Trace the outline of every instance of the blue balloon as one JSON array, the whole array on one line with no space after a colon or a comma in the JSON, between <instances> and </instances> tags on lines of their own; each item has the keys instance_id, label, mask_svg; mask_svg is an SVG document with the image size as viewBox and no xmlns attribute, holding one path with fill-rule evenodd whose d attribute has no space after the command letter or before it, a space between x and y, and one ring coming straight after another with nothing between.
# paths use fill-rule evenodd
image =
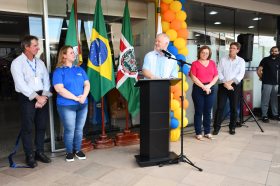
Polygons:
<instances>
[{"instance_id":1,"label":"blue balloon","mask_svg":"<svg viewBox=\"0 0 280 186\"><path fill-rule=\"evenodd\" d=\"M174 46L173 42L171 41L170 40L168 47L173 46Z\"/></svg>"},{"instance_id":2,"label":"blue balloon","mask_svg":"<svg viewBox=\"0 0 280 186\"><path fill-rule=\"evenodd\" d=\"M177 119L173 118L171 118L170 125L171 130L172 129L176 129L179 125L179 121Z\"/></svg>"},{"instance_id":3,"label":"blue balloon","mask_svg":"<svg viewBox=\"0 0 280 186\"><path fill-rule=\"evenodd\" d=\"M183 74L188 75L189 71L190 71L190 67L189 66L185 64L185 66L184 64L182 70Z\"/></svg>"},{"instance_id":4,"label":"blue balloon","mask_svg":"<svg viewBox=\"0 0 280 186\"><path fill-rule=\"evenodd\" d=\"M172 111L170 111L170 118L173 118L174 116L174 112Z\"/></svg>"},{"instance_id":5,"label":"blue balloon","mask_svg":"<svg viewBox=\"0 0 280 186\"><path fill-rule=\"evenodd\" d=\"M186 0L180 0L180 1L182 5L182 10L185 11L185 8Z\"/></svg>"},{"instance_id":6,"label":"blue balloon","mask_svg":"<svg viewBox=\"0 0 280 186\"><path fill-rule=\"evenodd\" d=\"M178 49L174 46L168 46L167 50L172 54L175 56L178 55Z\"/></svg>"},{"instance_id":7,"label":"blue balloon","mask_svg":"<svg viewBox=\"0 0 280 186\"><path fill-rule=\"evenodd\" d=\"M186 61L186 59L184 55L180 54L178 54L177 56L176 54L176 59Z\"/></svg>"}]
</instances>

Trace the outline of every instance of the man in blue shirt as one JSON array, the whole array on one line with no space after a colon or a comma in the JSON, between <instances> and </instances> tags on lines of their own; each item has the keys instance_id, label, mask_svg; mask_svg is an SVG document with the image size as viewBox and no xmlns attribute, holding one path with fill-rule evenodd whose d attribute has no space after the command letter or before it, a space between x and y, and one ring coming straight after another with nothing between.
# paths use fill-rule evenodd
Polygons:
<instances>
[{"instance_id":1,"label":"man in blue shirt","mask_svg":"<svg viewBox=\"0 0 280 186\"><path fill-rule=\"evenodd\" d=\"M172 78L177 78L178 76L177 62L175 60L169 59L163 55L162 50L166 51L169 43L169 38L166 34L162 33L163 34L158 34L155 41L154 50L146 54L144 59L144 63L142 69L143 74L146 79L151 79Z\"/></svg>"},{"instance_id":2,"label":"man in blue shirt","mask_svg":"<svg viewBox=\"0 0 280 186\"><path fill-rule=\"evenodd\" d=\"M11 65L11 72L14 80L16 93L18 92L19 101L21 113L21 128L22 132L21 135L24 149L26 157L26 164L33 168L37 166L35 159L45 163L50 163L51 161L44 153L44 140L47 122L48 120L48 105L47 103L48 99L52 94L49 92L50 88L49 74L45 66L44 62L34 56L39 52L38 38L30 35L23 38L21 45L24 52L14 60ZM36 148L35 157L33 156L32 133L32 129L35 122L35 144Z\"/></svg>"}]
</instances>

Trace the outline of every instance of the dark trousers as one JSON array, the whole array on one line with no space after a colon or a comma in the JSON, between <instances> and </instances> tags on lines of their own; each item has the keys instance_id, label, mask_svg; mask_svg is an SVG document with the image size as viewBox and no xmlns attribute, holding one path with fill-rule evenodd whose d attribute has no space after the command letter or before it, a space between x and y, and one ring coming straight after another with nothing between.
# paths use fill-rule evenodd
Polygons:
<instances>
[{"instance_id":1,"label":"dark trousers","mask_svg":"<svg viewBox=\"0 0 280 186\"><path fill-rule=\"evenodd\" d=\"M207 95L205 91L204 91L199 87L195 84L194 83L192 93L192 97L194 105L195 111L194 120L194 124L196 135L198 135L202 134L201 125L203 123L204 132L204 134L208 134L210 133L211 123L211 110L213 106L214 101L215 89L213 86L211 89L211 93ZM202 115L203 117L203 122L202 121Z\"/></svg>"},{"instance_id":2,"label":"dark trousers","mask_svg":"<svg viewBox=\"0 0 280 186\"><path fill-rule=\"evenodd\" d=\"M218 100L214 123L213 128L214 126L214 130L219 131L221 127L221 124L224 118L223 117L224 110L227 99L228 98L229 99L230 109L230 121L229 128L231 129L235 129L236 125L237 117L237 109L240 95L241 89L241 83L237 85L234 84L233 86L234 90L228 90L222 85L224 84L219 84L218 88L218 92L217 99Z\"/></svg>"},{"instance_id":3,"label":"dark trousers","mask_svg":"<svg viewBox=\"0 0 280 186\"><path fill-rule=\"evenodd\" d=\"M38 152L44 152L44 140L47 122L48 120L48 103L45 104L43 108L35 108L36 99L35 99L31 101L25 95L21 94L19 94L19 101L21 113L21 122L22 134L21 134L23 146L26 155L33 153L32 134L32 130L34 125L35 127L35 141L34 141L37 153Z\"/></svg>"}]
</instances>

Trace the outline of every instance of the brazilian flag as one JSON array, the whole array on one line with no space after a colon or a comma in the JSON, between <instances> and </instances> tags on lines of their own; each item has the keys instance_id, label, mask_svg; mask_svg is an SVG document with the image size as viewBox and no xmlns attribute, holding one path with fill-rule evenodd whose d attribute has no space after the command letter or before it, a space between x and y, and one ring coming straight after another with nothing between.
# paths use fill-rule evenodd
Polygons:
<instances>
[{"instance_id":1,"label":"brazilian flag","mask_svg":"<svg viewBox=\"0 0 280 186\"><path fill-rule=\"evenodd\" d=\"M99 101L108 91L115 87L115 82L113 66L111 52L108 39L105 23L100 0L97 0L95 10L93 26L91 39L91 43L89 57L87 67L88 65L87 73L89 78L90 84L90 91L95 101Z\"/></svg>"}]
</instances>

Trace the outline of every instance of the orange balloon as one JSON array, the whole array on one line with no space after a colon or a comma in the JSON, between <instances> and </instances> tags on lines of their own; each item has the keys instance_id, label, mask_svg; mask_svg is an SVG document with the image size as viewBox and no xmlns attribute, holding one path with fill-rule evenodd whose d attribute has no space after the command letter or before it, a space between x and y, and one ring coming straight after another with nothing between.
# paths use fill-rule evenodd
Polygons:
<instances>
[{"instance_id":1,"label":"orange balloon","mask_svg":"<svg viewBox=\"0 0 280 186\"><path fill-rule=\"evenodd\" d=\"M177 84L173 86L171 86L171 93L173 93L173 98L174 96L174 92L179 92L180 90L180 86L179 88L178 84Z\"/></svg>"},{"instance_id":2,"label":"orange balloon","mask_svg":"<svg viewBox=\"0 0 280 186\"><path fill-rule=\"evenodd\" d=\"M180 37L186 39L188 38L188 33L187 29L182 28L178 30L177 31L177 37Z\"/></svg>"},{"instance_id":3,"label":"orange balloon","mask_svg":"<svg viewBox=\"0 0 280 186\"><path fill-rule=\"evenodd\" d=\"M168 10L169 9L169 5L163 2L160 3L161 12L162 14Z\"/></svg>"},{"instance_id":4,"label":"orange balloon","mask_svg":"<svg viewBox=\"0 0 280 186\"><path fill-rule=\"evenodd\" d=\"M171 28L177 31L177 30L181 29L182 23L180 20L176 19L175 19L171 22L170 27Z\"/></svg>"},{"instance_id":5,"label":"orange balloon","mask_svg":"<svg viewBox=\"0 0 280 186\"><path fill-rule=\"evenodd\" d=\"M174 92L173 95L173 99L180 101L181 91L179 88L178 91Z\"/></svg>"},{"instance_id":6,"label":"orange balloon","mask_svg":"<svg viewBox=\"0 0 280 186\"><path fill-rule=\"evenodd\" d=\"M164 12L162 18L163 18L163 22L164 21L170 22L174 20L176 16L175 12L171 11L172 10L168 10Z\"/></svg>"},{"instance_id":7,"label":"orange balloon","mask_svg":"<svg viewBox=\"0 0 280 186\"><path fill-rule=\"evenodd\" d=\"M183 104L183 108L186 109L188 108L189 104L188 100L186 99L184 99Z\"/></svg>"}]
</instances>

